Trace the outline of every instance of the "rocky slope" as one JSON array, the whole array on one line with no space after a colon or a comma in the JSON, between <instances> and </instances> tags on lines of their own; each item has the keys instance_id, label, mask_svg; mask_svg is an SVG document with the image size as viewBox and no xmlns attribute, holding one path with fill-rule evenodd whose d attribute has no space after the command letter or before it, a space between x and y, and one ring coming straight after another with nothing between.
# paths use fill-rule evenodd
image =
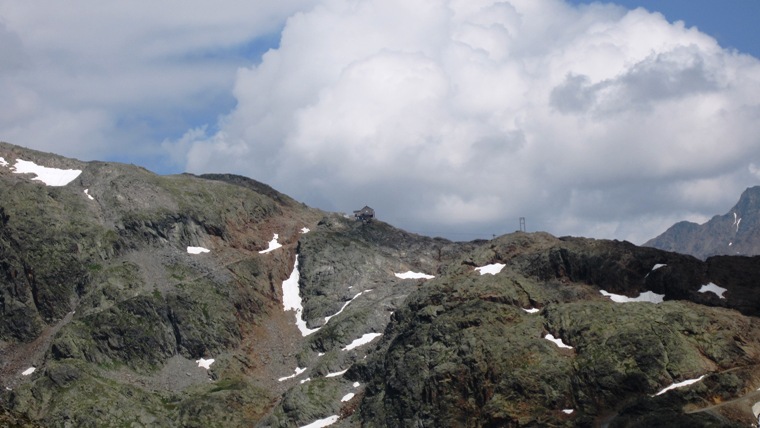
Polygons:
<instances>
[{"instance_id":1,"label":"rocky slope","mask_svg":"<svg viewBox=\"0 0 760 428\"><path fill-rule=\"evenodd\" d=\"M369 382L360 410L363 424L370 426L729 426L757 421L750 408L760 399L758 392L758 326L755 309L746 307L734 292L740 288L739 278L719 277L726 289L723 299L711 292L700 292L702 285L717 281L721 259L705 263L688 256L637 247L626 243L570 238L558 239L544 234L516 234L499 237L453 264L443 277L429 282L410 297L402 309L395 314L377 350L367 361L354 366L348 374ZM599 291L636 297L648 291L664 295L664 303L615 303ZM501 263L506 267L496 275L478 275L472 266ZM701 377L697 384L655 396L658 391L673 383ZM550 334L572 348L560 347L545 338ZM758 275L755 267L745 271L731 269L734 274Z\"/></svg>"},{"instance_id":2,"label":"rocky slope","mask_svg":"<svg viewBox=\"0 0 760 428\"><path fill-rule=\"evenodd\" d=\"M623 242L516 233L490 240L459 243L410 234L377 220L363 222L307 207L265 185L237 175L158 176L136 166L73 160L0 143L0 424L10 426L241 426L293 427L316 423L340 426L745 426L756 423L760 399L759 258L715 257L705 260ZM18 171L26 165L19 160L50 168L82 171L64 185L51 186ZM665 387L685 381L689 384L659 394Z\"/></svg>"},{"instance_id":3,"label":"rocky slope","mask_svg":"<svg viewBox=\"0 0 760 428\"><path fill-rule=\"evenodd\" d=\"M760 255L760 185L747 189L743 192L738 202L730 211L723 215L717 215L702 225L686 221L678 222L660 235L648 241L643 245L665 250L689 254L702 259L716 255L743 255L747 256Z\"/></svg>"},{"instance_id":4,"label":"rocky slope","mask_svg":"<svg viewBox=\"0 0 760 428\"><path fill-rule=\"evenodd\" d=\"M159 177L139 167L99 162L85 163L2 144L0 154L7 165L0 167L0 194L2 218L0 233L2 316L0 324L0 367L3 407L45 425L103 426L104 421L117 426L135 420L146 425L186 424L189 419L202 426L205 421L251 423L268 411L278 392L257 380L255 362L269 357L268 352L247 352L257 336L254 327L280 313L281 280L289 275L302 226L314 225L325 214L306 207L251 180L227 176L197 177L186 175ZM66 186L50 186L34 179L34 174L18 174L19 160L59 170L78 170L82 172ZM283 247L276 252L260 254L276 232ZM202 358L216 360L208 371L194 362ZM205 247L209 253L190 254L188 247ZM37 369L28 376L20 374L32 366ZM226 407L239 410L230 414Z\"/></svg>"}]
</instances>

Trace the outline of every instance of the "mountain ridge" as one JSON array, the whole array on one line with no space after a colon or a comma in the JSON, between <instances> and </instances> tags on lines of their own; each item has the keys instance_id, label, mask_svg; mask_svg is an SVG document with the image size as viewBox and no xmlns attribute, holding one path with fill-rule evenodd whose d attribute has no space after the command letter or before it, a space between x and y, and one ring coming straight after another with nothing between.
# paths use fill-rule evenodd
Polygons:
<instances>
[{"instance_id":1,"label":"mountain ridge","mask_svg":"<svg viewBox=\"0 0 760 428\"><path fill-rule=\"evenodd\" d=\"M159 176L139 167L106 162L82 162L0 143L0 232L0 422L10 426L226 426L293 427L320 422L338 427L373 426L744 426L758 421L753 409L760 385L759 258L723 256L704 259L624 242L517 232L488 240L457 242L411 234L377 219L366 222L308 207L263 183L230 174ZM82 170L68 185L50 185L12 170L19 158L47 168ZM644 295L658 297L642 303L621 303Z\"/></svg>"},{"instance_id":2,"label":"mountain ridge","mask_svg":"<svg viewBox=\"0 0 760 428\"><path fill-rule=\"evenodd\" d=\"M656 237L642 244L646 246L693 255L704 260L710 256L721 255L740 255L751 256L760 254L760 189L760 185L745 189L738 201L726 214L713 216L709 221L700 225L692 222L684 221L678 222Z\"/></svg>"}]
</instances>

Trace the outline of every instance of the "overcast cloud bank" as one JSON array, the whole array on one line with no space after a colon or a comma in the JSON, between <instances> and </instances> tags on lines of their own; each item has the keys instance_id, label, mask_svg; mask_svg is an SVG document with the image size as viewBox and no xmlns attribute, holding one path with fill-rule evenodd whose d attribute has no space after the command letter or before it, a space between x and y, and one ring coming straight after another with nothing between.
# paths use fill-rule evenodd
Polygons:
<instances>
[{"instance_id":1,"label":"overcast cloud bank","mask_svg":"<svg viewBox=\"0 0 760 428\"><path fill-rule=\"evenodd\" d=\"M65 50L75 36L86 39L105 31L78 30L55 45L56 23L13 18L0 31L12 67L0 72L0 84L14 105L0 114L4 140L24 145L31 141L50 141L50 132L100 154L111 129L119 125L105 111L114 106L128 112L154 101L160 113L184 102L197 103L198 116L214 108L222 110L158 146L146 145L140 150L171 158L178 169L196 173L233 172L256 178L314 207L347 212L370 204L381 219L412 231L460 240L516 231L519 217L526 217L528 230L644 242L683 218L700 222L731 207L743 189L760 182L760 60L721 48L713 38L656 13L598 4L577 7L560 0L463 1L425 0L324 0L307 6L305 2L264 2L255 11L234 3L194 13L187 3L175 7L185 11L167 23L148 21L135 33L117 28L78 56L109 54L111 69L89 69L91 75L68 77L66 93L75 95L62 106L42 102L32 86L19 85L21 70L31 66L33 82L44 78L46 67L29 63L44 47ZM238 58L208 62L202 54L281 30L279 45L238 68ZM92 9L99 21L129 11ZM136 33L145 39L137 55L127 52ZM67 68L56 65L54 82L60 82ZM116 94L109 89L116 79L127 82ZM8 17L9 5L0 1L0 16ZM40 29L28 36L21 25ZM60 122L61 130L41 125ZM186 57L184 65L168 58Z\"/></svg>"},{"instance_id":2,"label":"overcast cloud bank","mask_svg":"<svg viewBox=\"0 0 760 428\"><path fill-rule=\"evenodd\" d=\"M155 2L142 0L118 3L89 0L23 2L0 0L0 91L4 96L4 105L0 112L0 139L7 142L84 159L121 159L137 161L156 159L151 167L158 168L167 155L160 145L162 140L173 135L180 136L200 118L207 122L235 104L230 92L237 68L256 61L245 56L255 50L257 41L279 30L287 17L311 4L308 0L259 1L254 9L246 1L224 0L212 3L192 0Z\"/></svg>"}]
</instances>

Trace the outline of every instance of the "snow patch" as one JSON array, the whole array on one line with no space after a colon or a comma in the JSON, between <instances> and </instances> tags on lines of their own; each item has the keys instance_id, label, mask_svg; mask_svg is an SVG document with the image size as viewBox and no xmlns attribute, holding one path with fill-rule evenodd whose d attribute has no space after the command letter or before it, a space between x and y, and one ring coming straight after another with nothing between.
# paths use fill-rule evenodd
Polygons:
<instances>
[{"instance_id":1,"label":"snow patch","mask_svg":"<svg viewBox=\"0 0 760 428\"><path fill-rule=\"evenodd\" d=\"M7 166L9 165L7 161L2 157L0 157L0 166L8 167Z\"/></svg>"},{"instance_id":2,"label":"snow patch","mask_svg":"<svg viewBox=\"0 0 760 428\"><path fill-rule=\"evenodd\" d=\"M29 368L25 370L21 373L23 376L27 376L32 374L36 369L35 367L29 367Z\"/></svg>"},{"instance_id":3,"label":"snow patch","mask_svg":"<svg viewBox=\"0 0 760 428\"><path fill-rule=\"evenodd\" d=\"M187 253L192 254L197 254L206 253L210 252L210 250L203 247L199 247L189 246L187 248Z\"/></svg>"},{"instance_id":4,"label":"snow patch","mask_svg":"<svg viewBox=\"0 0 760 428\"><path fill-rule=\"evenodd\" d=\"M343 305L339 311L334 314L330 316L325 317L325 325L332 318L338 315L343 312L344 309L354 300L364 293L372 291L371 288L370 290L366 290L358 293L351 299L343 304Z\"/></svg>"},{"instance_id":5,"label":"snow patch","mask_svg":"<svg viewBox=\"0 0 760 428\"><path fill-rule=\"evenodd\" d=\"M33 180L41 181L47 185L58 187L67 185L81 174L82 170L66 170L54 168L50 168L38 165L33 162L17 159L16 163L14 167L16 173L31 173L36 175Z\"/></svg>"},{"instance_id":6,"label":"snow patch","mask_svg":"<svg viewBox=\"0 0 760 428\"><path fill-rule=\"evenodd\" d=\"M302 368L296 367L295 372L295 373L289 376L283 377L278 379L279 382L283 382L282 381L294 378L299 375L306 371L306 368Z\"/></svg>"},{"instance_id":7,"label":"snow patch","mask_svg":"<svg viewBox=\"0 0 760 428\"><path fill-rule=\"evenodd\" d=\"M544 338L556 344L559 348L573 349L572 347L567 345L563 342L561 338L556 338L551 334L547 334Z\"/></svg>"},{"instance_id":8,"label":"snow patch","mask_svg":"<svg viewBox=\"0 0 760 428\"><path fill-rule=\"evenodd\" d=\"M653 292L649 291L641 293L637 297L633 298L622 295L615 294L606 292L605 290L600 290L600 293L604 296L609 297L613 301L617 303L644 302L654 303L655 304L663 302L665 295L663 294L657 294Z\"/></svg>"},{"instance_id":9,"label":"snow patch","mask_svg":"<svg viewBox=\"0 0 760 428\"><path fill-rule=\"evenodd\" d=\"M480 272L480 275L488 274L495 275L501 272L506 265L499 263L494 263L496 264L491 264L475 268L475 270Z\"/></svg>"},{"instance_id":10,"label":"snow patch","mask_svg":"<svg viewBox=\"0 0 760 428\"><path fill-rule=\"evenodd\" d=\"M360 384L359 382L355 382L351 385L355 388L357 388L361 385Z\"/></svg>"},{"instance_id":11,"label":"snow patch","mask_svg":"<svg viewBox=\"0 0 760 428\"><path fill-rule=\"evenodd\" d=\"M535 308L525 309L527 308L522 308L522 310L526 312L531 314L536 313L540 311L540 309Z\"/></svg>"},{"instance_id":12,"label":"snow patch","mask_svg":"<svg viewBox=\"0 0 760 428\"><path fill-rule=\"evenodd\" d=\"M753 414L754 414L756 418L760 421L760 402L756 402L752 407Z\"/></svg>"},{"instance_id":13,"label":"snow patch","mask_svg":"<svg viewBox=\"0 0 760 428\"><path fill-rule=\"evenodd\" d=\"M697 382L702 380L705 376L706 375L703 375L698 378L686 380L681 382L675 383L661 390L657 393L656 392L655 396L658 396L670 390L679 388L690 385Z\"/></svg>"},{"instance_id":14,"label":"snow patch","mask_svg":"<svg viewBox=\"0 0 760 428\"><path fill-rule=\"evenodd\" d=\"M354 393L348 393L341 398L341 402L346 402L352 399L355 395Z\"/></svg>"},{"instance_id":15,"label":"snow patch","mask_svg":"<svg viewBox=\"0 0 760 428\"><path fill-rule=\"evenodd\" d=\"M655 271L656 270L665 266L667 266L666 264L662 264L658 263L659 264L655 264L650 271L645 276L645 278L647 278L651 272Z\"/></svg>"},{"instance_id":16,"label":"snow patch","mask_svg":"<svg viewBox=\"0 0 760 428\"><path fill-rule=\"evenodd\" d=\"M299 380L299 384L303 384L307 382L311 381L311 378L307 378L305 379L304 379L300 381Z\"/></svg>"},{"instance_id":17,"label":"snow patch","mask_svg":"<svg viewBox=\"0 0 760 428\"><path fill-rule=\"evenodd\" d=\"M356 348L365 344L369 343L376 338L382 335L382 333L366 333L362 337L355 340L350 344L341 349L344 351L348 351Z\"/></svg>"},{"instance_id":18,"label":"snow patch","mask_svg":"<svg viewBox=\"0 0 760 428\"><path fill-rule=\"evenodd\" d=\"M84 189L84 193L90 200L94 200L95 198L89 194L89 189Z\"/></svg>"},{"instance_id":19,"label":"snow patch","mask_svg":"<svg viewBox=\"0 0 760 428\"><path fill-rule=\"evenodd\" d=\"M268 248L265 250L259 251L260 254L263 254L268 253L272 251L281 247L283 246L277 242L279 237L278 234L275 233L272 240L270 240L268 244Z\"/></svg>"},{"instance_id":20,"label":"snow patch","mask_svg":"<svg viewBox=\"0 0 760 428\"><path fill-rule=\"evenodd\" d=\"M334 415L327 418L321 419L300 427L298 428L320 428L328 426L333 424L339 420L339 415Z\"/></svg>"},{"instance_id":21,"label":"snow patch","mask_svg":"<svg viewBox=\"0 0 760 428\"><path fill-rule=\"evenodd\" d=\"M738 232L741 220L741 218L738 218L736 212L733 213L734 219L733 226L736 226L736 232ZM731 245L730 243L729 245Z\"/></svg>"},{"instance_id":22,"label":"snow patch","mask_svg":"<svg viewBox=\"0 0 760 428\"><path fill-rule=\"evenodd\" d=\"M303 337L307 336L319 330L319 328L314 329L310 329L306 326L306 322L303 318L303 311L302 300L300 296L299 285L300 275L298 269L298 256L296 256L294 267L290 277L282 283L283 293L283 306L285 311L291 310L295 310L296 324Z\"/></svg>"},{"instance_id":23,"label":"snow patch","mask_svg":"<svg viewBox=\"0 0 760 428\"><path fill-rule=\"evenodd\" d=\"M345 370L337 372L329 373L324 377L326 377L328 378L341 376L344 374L349 370L347 369Z\"/></svg>"},{"instance_id":24,"label":"snow patch","mask_svg":"<svg viewBox=\"0 0 760 428\"><path fill-rule=\"evenodd\" d=\"M727 291L727 289L719 286L711 282L702 286L698 291L701 293L711 292L718 296L719 298L724 299L723 293Z\"/></svg>"},{"instance_id":25,"label":"snow patch","mask_svg":"<svg viewBox=\"0 0 760 428\"><path fill-rule=\"evenodd\" d=\"M305 234L311 231L310 230L310 229L306 227L304 227L301 229L301 233Z\"/></svg>"},{"instance_id":26,"label":"snow patch","mask_svg":"<svg viewBox=\"0 0 760 428\"><path fill-rule=\"evenodd\" d=\"M562 412L569 415L570 413L571 415L574 411L574 409L563 409Z\"/></svg>"},{"instance_id":27,"label":"snow patch","mask_svg":"<svg viewBox=\"0 0 760 428\"><path fill-rule=\"evenodd\" d=\"M402 279L419 279L421 278L426 279L430 279L434 278L434 276L419 272L414 272L410 270L404 273L394 273L395 276Z\"/></svg>"},{"instance_id":28,"label":"snow patch","mask_svg":"<svg viewBox=\"0 0 760 428\"><path fill-rule=\"evenodd\" d=\"M211 364L216 360L214 359L207 359L200 358L200 359L195 361L198 363L198 366L206 369L210 369Z\"/></svg>"}]
</instances>

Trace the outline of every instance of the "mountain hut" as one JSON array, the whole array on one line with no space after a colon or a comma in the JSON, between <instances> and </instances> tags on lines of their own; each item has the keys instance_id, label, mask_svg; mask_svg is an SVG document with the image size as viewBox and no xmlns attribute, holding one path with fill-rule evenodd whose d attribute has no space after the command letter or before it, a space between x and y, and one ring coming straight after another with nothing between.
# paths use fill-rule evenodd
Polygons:
<instances>
[{"instance_id":1,"label":"mountain hut","mask_svg":"<svg viewBox=\"0 0 760 428\"><path fill-rule=\"evenodd\" d=\"M354 215L357 220L360 220L364 222L368 222L369 221L375 217L375 210L367 206L366 206L360 210L358 210L354 211Z\"/></svg>"}]
</instances>

